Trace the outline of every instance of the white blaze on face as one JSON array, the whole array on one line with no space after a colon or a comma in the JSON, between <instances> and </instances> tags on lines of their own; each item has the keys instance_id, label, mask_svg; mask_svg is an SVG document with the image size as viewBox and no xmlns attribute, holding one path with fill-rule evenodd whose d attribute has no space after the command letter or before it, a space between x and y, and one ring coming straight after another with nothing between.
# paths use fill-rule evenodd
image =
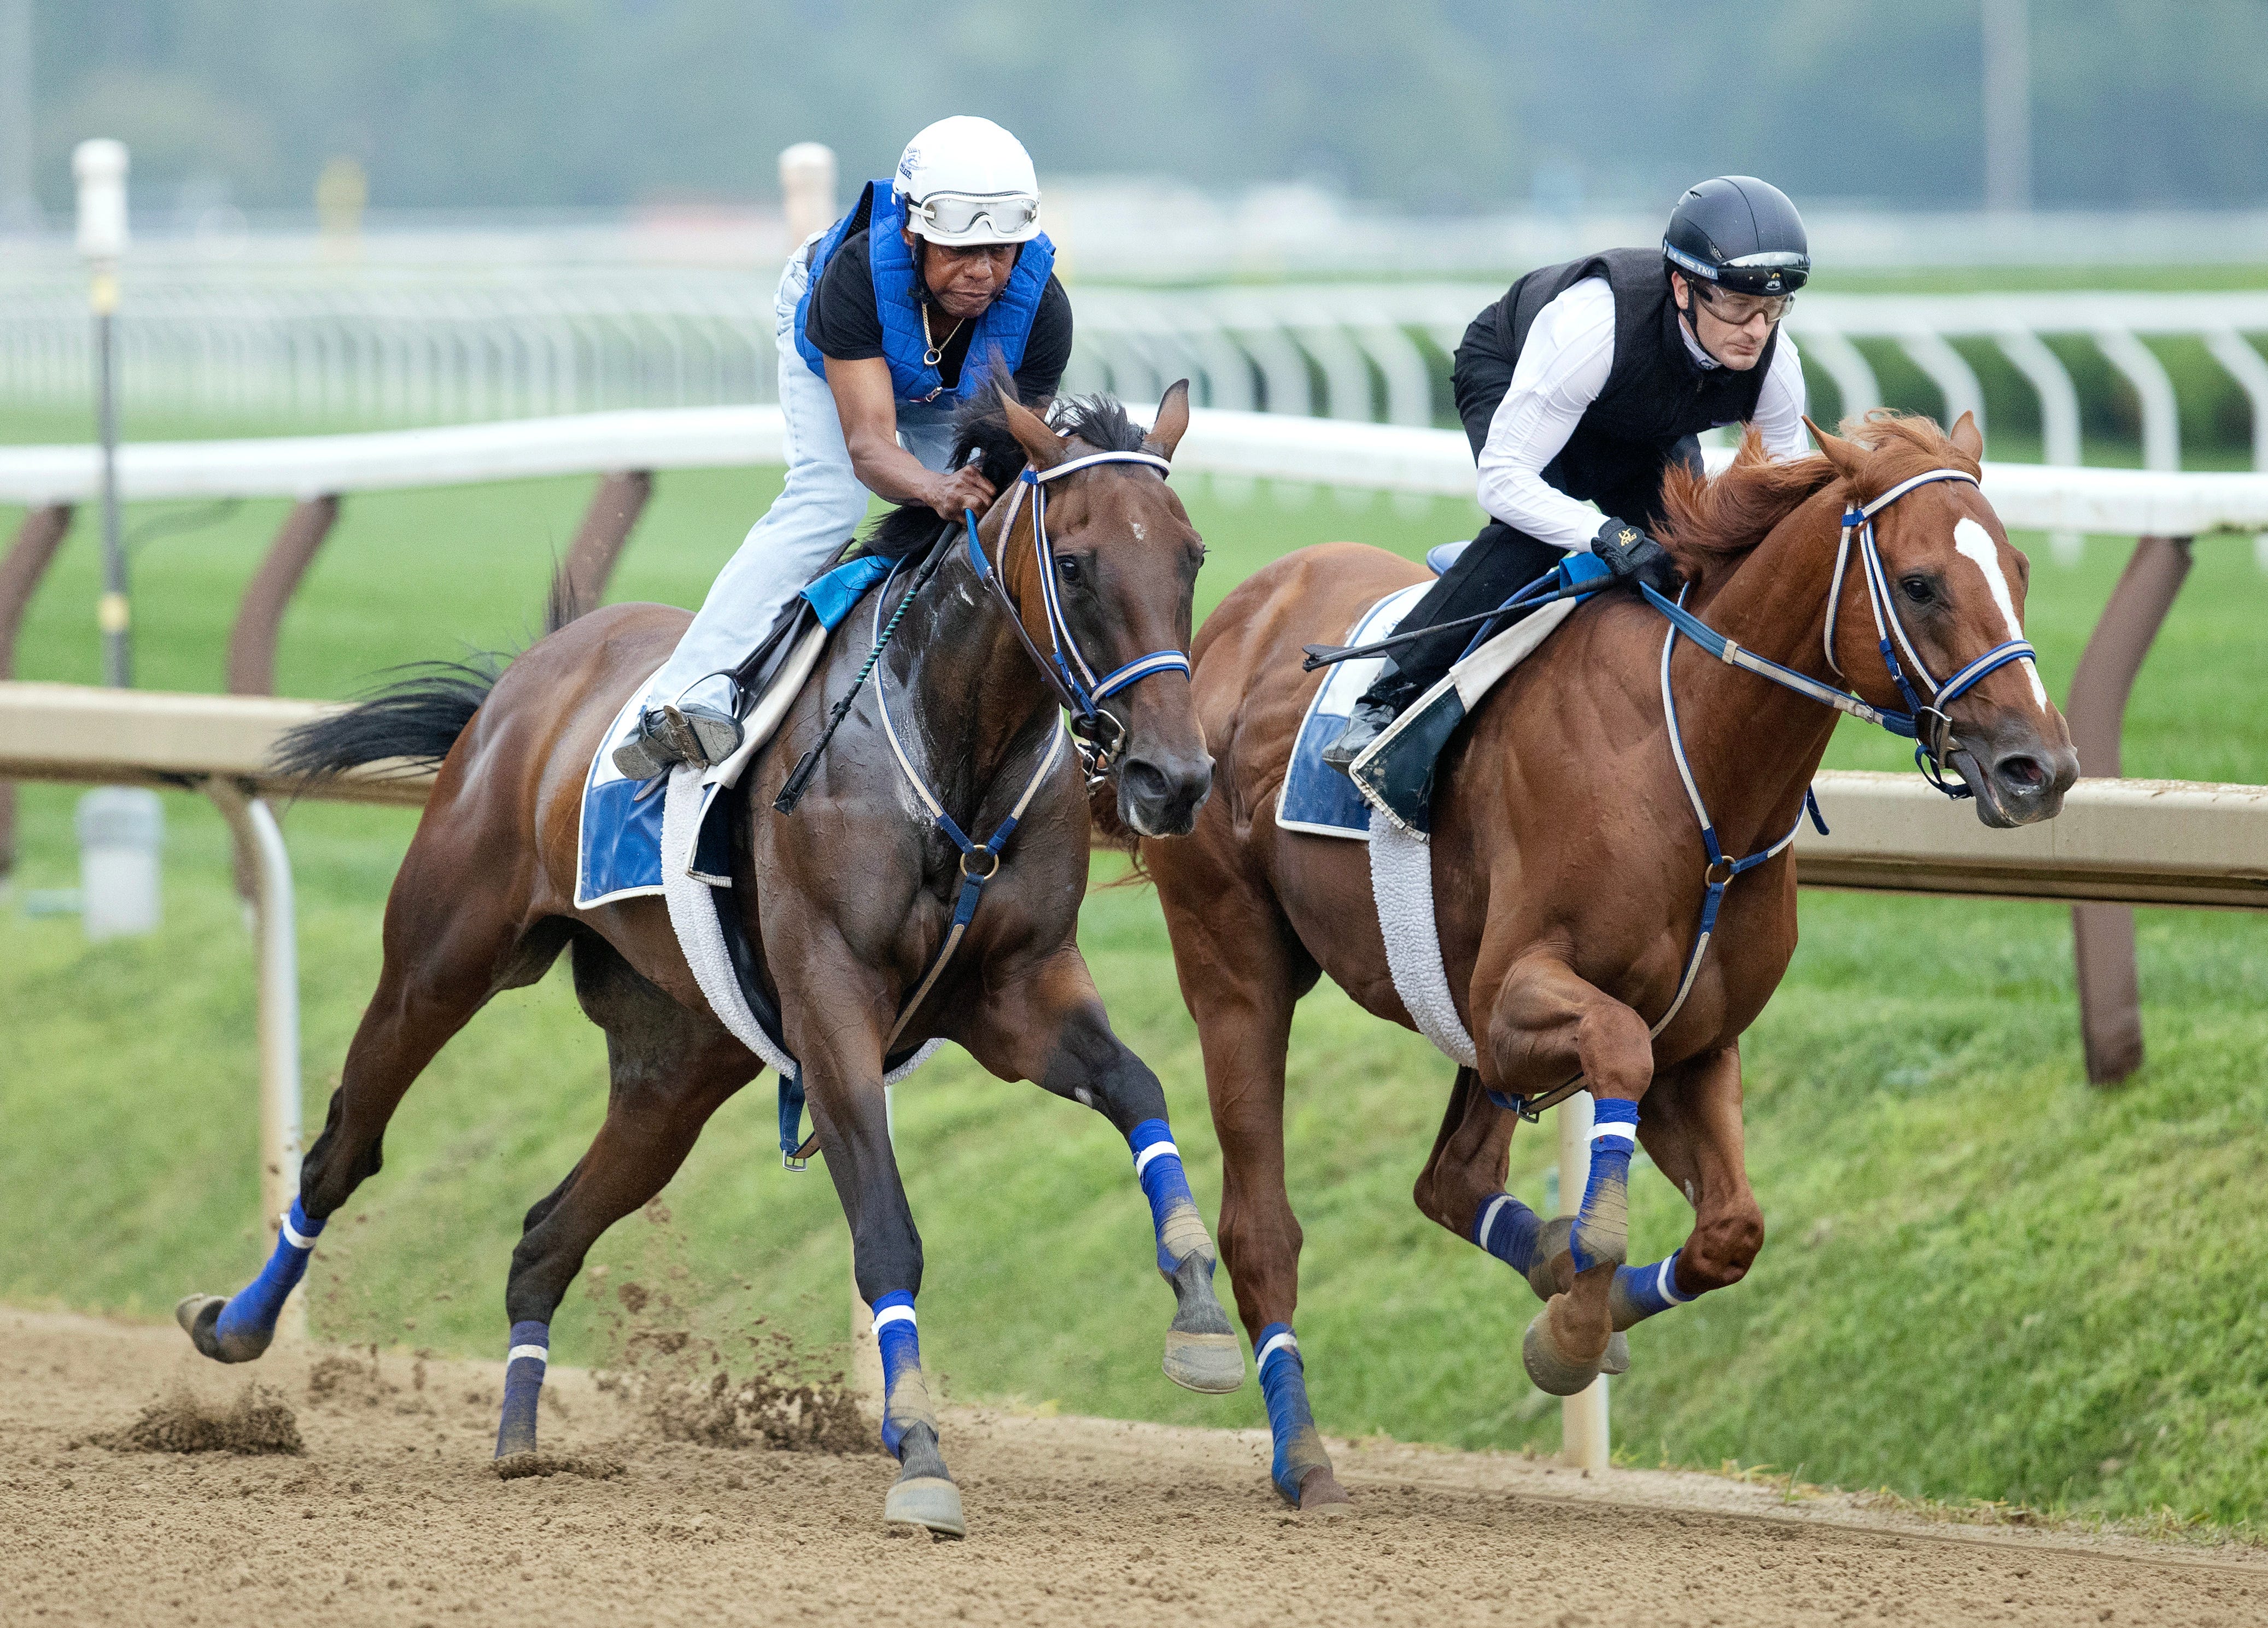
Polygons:
<instances>
[{"instance_id":1,"label":"white blaze on face","mask_svg":"<svg viewBox=\"0 0 2268 1628\"><path fill-rule=\"evenodd\" d=\"M2008 586L1999 559L1997 546L1988 531L1974 519L1964 517L1955 527L1955 546L1958 553L1975 563L1982 572L1993 600L2003 616L2008 640L2016 641L2023 637ZM2037 703L2044 710L2050 703L2035 663L2027 658L2021 662Z\"/></svg>"}]
</instances>

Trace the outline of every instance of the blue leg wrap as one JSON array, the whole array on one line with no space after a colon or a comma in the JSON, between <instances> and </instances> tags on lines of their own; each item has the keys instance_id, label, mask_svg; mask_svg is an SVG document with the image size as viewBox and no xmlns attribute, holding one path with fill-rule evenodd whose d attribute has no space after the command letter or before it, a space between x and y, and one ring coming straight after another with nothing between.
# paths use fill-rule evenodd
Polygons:
<instances>
[{"instance_id":1,"label":"blue leg wrap","mask_svg":"<svg viewBox=\"0 0 2268 1628\"><path fill-rule=\"evenodd\" d=\"M1675 1280L1680 1251L1661 1261L1638 1267L1624 1266L1617 1270L1609 1296L1615 1326L1619 1330L1687 1301L1694 1297L1679 1293Z\"/></svg>"},{"instance_id":2,"label":"blue leg wrap","mask_svg":"<svg viewBox=\"0 0 2268 1628\"><path fill-rule=\"evenodd\" d=\"M1152 1118L1139 1123L1128 1136L1138 1179L1150 1204L1157 1241L1157 1264L1161 1273L1170 1279L1180 1264L1193 1252L1203 1251L1210 1277L1214 1254L1167 1122Z\"/></svg>"},{"instance_id":3,"label":"blue leg wrap","mask_svg":"<svg viewBox=\"0 0 2268 1628\"><path fill-rule=\"evenodd\" d=\"M1582 1204L1569 1243L1574 1269L1579 1272L1620 1256L1627 1238L1627 1190L1629 1169L1636 1143L1638 1106L1634 1102L1603 1099L1595 1103L1588 1175Z\"/></svg>"},{"instance_id":4,"label":"blue leg wrap","mask_svg":"<svg viewBox=\"0 0 2268 1628\"><path fill-rule=\"evenodd\" d=\"M538 1403L548 1366L549 1327L544 1322L521 1321L512 1325L501 1417L496 1455L498 1458L534 1450L536 1445Z\"/></svg>"},{"instance_id":5,"label":"blue leg wrap","mask_svg":"<svg viewBox=\"0 0 2268 1628\"><path fill-rule=\"evenodd\" d=\"M913 1293L901 1290L880 1297L873 1307L874 1330L881 1359L884 1383L883 1446L894 1456L898 1456L906 1429L916 1423L936 1425L922 1369Z\"/></svg>"},{"instance_id":6,"label":"blue leg wrap","mask_svg":"<svg viewBox=\"0 0 2268 1628\"><path fill-rule=\"evenodd\" d=\"M1303 1361L1290 1324L1278 1322L1266 1325L1255 1340L1255 1352L1273 1440L1271 1478L1281 1495L1294 1505L1299 1501L1302 1482L1311 1469L1329 1466L1314 1424L1305 1383Z\"/></svg>"},{"instance_id":7,"label":"blue leg wrap","mask_svg":"<svg viewBox=\"0 0 2268 1628\"><path fill-rule=\"evenodd\" d=\"M1509 1193L1498 1192L1484 1200L1476 1219L1472 1241L1524 1276L1532 1269L1542 1222L1534 1212Z\"/></svg>"},{"instance_id":8,"label":"blue leg wrap","mask_svg":"<svg viewBox=\"0 0 2268 1628\"><path fill-rule=\"evenodd\" d=\"M315 1241L325 1224L307 1219L299 1200L295 1197L281 1225L276 1248L256 1278L226 1301L213 1330L224 1344L248 1340L262 1347L269 1341L287 1296L303 1277Z\"/></svg>"}]
</instances>

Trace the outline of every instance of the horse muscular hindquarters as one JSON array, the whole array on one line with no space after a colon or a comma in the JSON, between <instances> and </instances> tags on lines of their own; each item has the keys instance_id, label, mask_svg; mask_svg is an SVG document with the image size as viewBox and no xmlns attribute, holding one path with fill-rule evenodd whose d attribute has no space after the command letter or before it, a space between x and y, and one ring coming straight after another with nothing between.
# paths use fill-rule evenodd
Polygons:
<instances>
[{"instance_id":1,"label":"horse muscular hindquarters","mask_svg":"<svg viewBox=\"0 0 2268 1628\"><path fill-rule=\"evenodd\" d=\"M957 1534L963 1523L921 1371L914 1308L924 1258L887 1130L884 1066L932 1037L957 1041L990 1070L1094 1107L1127 1136L1154 1214L1158 1264L1176 1293L1166 1371L1193 1389L1233 1390L1242 1381L1241 1347L1210 1285L1215 1257L1172 1144L1159 1080L1114 1035L1074 937L1090 862L1086 788L1036 656L1062 644L1099 673L1145 652L1172 654L1102 704L1117 737L1120 817L1145 832L1186 833L1211 779L1179 652L1187 649L1201 541L1160 473L1188 424L1185 387L1174 387L1147 436L1112 401L1065 402L1049 424L1002 396L963 412L961 440L1003 495L972 538L916 508L886 518L874 541L881 553L947 548L788 816L773 801L868 655L868 607L859 607L735 795L732 899L755 963L747 976L775 1000L854 1240L857 1286L873 1308L887 1372L882 1440L902 1465L885 1514ZM497 991L531 983L568 949L580 1004L608 1035L611 1088L605 1123L582 1160L527 1214L504 1297L512 1333L498 1456L532 1450L549 1320L595 1239L666 1184L712 1112L763 1066L711 1013L655 896L576 910L578 804L586 767L626 697L667 657L688 618L676 608L624 604L588 615L543 638L495 680L427 681L320 723L297 743L294 767L332 771L390 756L446 755L386 910L384 968L269 1269L236 1297L185 1300L180 1315L201 1352L228 1362L258 1356L322 1226L380 1164L381 1135L403 1094L446 1041ZM1051 483L1049 550L1032 534L1039 504L1013 502L1018 473L1112 453ZM997 869L943 974L902 1013L945 943L968 875ZM1006 844L970 860L915 782L979 845L1027 800ZM895 608L916 574L909 557L873 615ZM978 547L1006 594L988 588L971 550ZM1055 614L1042 594L1042 560L1053 562Z\"/></svg>"},{"instance_id":2,"label":"horse muscular hindquarters","mask_svg":"<svg viewBox=\"0 0 2268 1628\"><path fill-rule=\"evenodd\" d=\"M1414 1198L1425 1215L1508 1263L1545 1300L1522 1352L1538 1385L1571 1395L1620 1356L1619 1330L1745 1275L1763 1242L1763 1216L1743 1171L1739 1039L1781 980L1796 941L1795 869L1785 851L1729 880L1730 861L1768 850L1791 832L1838 713L1679 639L1668 668L1698 799L1712 814L1726 862L1712 866L1671 749L1662 696L1665 616L1623 592L1588 602L1487 698L1445 751L1436 774L1430 851L1441 954L1478 1069L1461 1069ZM1184 998L1198 1026L1226 1176L1218 1234L1269 1400L1278 1490L1304 1508L1344 1501L1314 1431L1292 1326L1301 1234L1286 1191L1283 1121L1287 1039L1294 1002L1326 973L1371 1013L1415 1028L1392 983L1363 843L1280 831L1273 815L1294 737L1319 677L1301 672L1302 645L1343 639L1366 607L1420 575L1408 561L1357 545L1332 543L1288 556L1246 581L1208 620L1194 649L1197 706L1221 778L1189 841L1143 844L1169 924ZM1715 482L1672 472L1665 540L1691 584L1687 606L1749 650L1829 684L1829 601L1845 511L1930 473L1875 516L1883 582L1925 674L1948 674L2018 638L2027 568L1975 483L1981 439L1966 416L1948 438L1926 421L1876 417L1845 440L1820 434L1822 455L1771 465L1754 439ZM2006 656L1970 689L1934 688L1950 718L1923 735L1973 792L1984 822L2006 827L2052 817L2077 770L2067 732L2029 660ZM1578 1217L1545 1222L1503 1190L1516 1116L1491 1100L1553 1093L1580 1074L1597 1101L1591 1177ZM1625 1266L1625 1182L1633 1135L1697 1211L1690 1236L1667 1261ZM1833 664L1874 708L1909 706L1880 654L1866 573L1855 560L1841 577ZM1686 999L1658 1035L1694 954L1705 891L1729 882Z\"/></svg>"}]
</instances>

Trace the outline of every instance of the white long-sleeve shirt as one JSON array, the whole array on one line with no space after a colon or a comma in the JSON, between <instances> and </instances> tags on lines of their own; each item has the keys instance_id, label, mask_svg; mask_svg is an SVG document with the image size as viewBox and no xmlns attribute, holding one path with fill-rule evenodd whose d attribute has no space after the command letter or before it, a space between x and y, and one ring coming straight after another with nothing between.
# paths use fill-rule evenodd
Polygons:
<instances>
[{"instance_id":1,"label":"white long-sleeve shirt","mask_svg":"<svg viewBox=\"0 0 2268 1628\"><path fill-rule=\"evenodd\" d=\"M1543 306L1532 325L1478 459L1478 501L1489 514L1544 542L1565 549L1587 550L1602 521L1598 510L1548 485L1541 472L1562 452L1585 411L1604 391L1615 363L1616 311L1609 281L1600 276L1578 282ZM1771 458L1800 456L1805 448L1805 388L1797 347L1783 329L1764 381L1753 420ZM1704 369L1718 367L1681 321L1678 330L1692 357Z\"/></svg>"}]
</instances>

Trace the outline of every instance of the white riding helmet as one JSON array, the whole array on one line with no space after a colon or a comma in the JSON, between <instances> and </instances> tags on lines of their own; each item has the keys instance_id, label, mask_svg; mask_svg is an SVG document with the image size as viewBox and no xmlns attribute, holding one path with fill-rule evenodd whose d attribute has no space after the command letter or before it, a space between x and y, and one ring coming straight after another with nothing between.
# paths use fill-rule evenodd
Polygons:
<instances>
[{"instance_id":1,"label":"white riding helmet","mask_svg":"<svg viewBox=\"0 0 2268 1628\"><path fill-rule=\"evenodd\" d=\"M1038 235L1040 201L1035 167L1027 151L1012 134L986 118L957 114L935 122L917 133L903 151L894 180L895 194L906 203L908 230L942 246L1024 242Z\"/></svg>"}]
</instances>

